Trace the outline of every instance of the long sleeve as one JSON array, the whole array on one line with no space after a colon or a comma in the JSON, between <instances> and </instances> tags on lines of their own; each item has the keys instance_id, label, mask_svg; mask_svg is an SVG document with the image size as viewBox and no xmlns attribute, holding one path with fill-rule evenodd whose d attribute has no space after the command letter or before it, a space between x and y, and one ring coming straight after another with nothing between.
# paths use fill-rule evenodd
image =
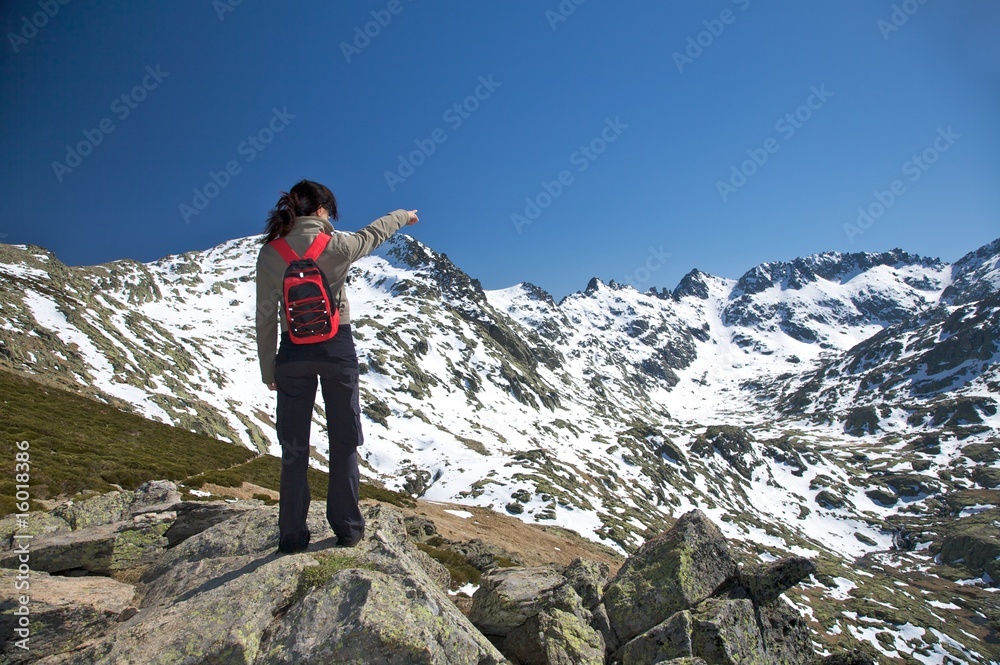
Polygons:
<instances>
[{"instance_id":1,"label":"long sleeve","mask_svg":"<svg viewBox=\"0 0 1000 665\"><path fill-rule=\"evenodd\" d=\"M274 383L275 363L278 335L278 307L280 295L280 276L275 274L273 261L268 261L265 257L265 252L274 250L264 246L258 256L256 284L257 289L256 308L256 329L257 347L262 381L266 384ZM267 268L270 262L271 268Z\"/></svg>"},{"instance_id":2,"label":"long sleeve","mask_svg":"<svg viewBox=\"0 0 1000 665\"><path fill-rule=\"evenodd\" d=\"M398 210L376 220L360 230L342 237L335 247L335 251L342 252L342 256L349 264L369 254L382 243L409 222L409 213L404 210Z\"/></svg>"}]
</instances>

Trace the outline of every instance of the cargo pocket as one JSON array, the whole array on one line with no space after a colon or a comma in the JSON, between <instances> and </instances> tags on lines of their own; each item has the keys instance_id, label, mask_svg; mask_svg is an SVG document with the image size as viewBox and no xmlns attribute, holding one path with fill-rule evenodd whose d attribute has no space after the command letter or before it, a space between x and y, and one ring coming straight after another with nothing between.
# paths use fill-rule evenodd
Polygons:
<instances>
[{"instance_id":1,"label":"cargo pocket","mask_svg":"<svg viewBox=\"0 0 1000 665\"><path fill-rule=\"evenodd\" d=\"M322 375L322 384L330 445L356 447L363 445L359 388L359 372L357 367L348 367L338 366L334 372Z\"/></svg>"}]
</instances>

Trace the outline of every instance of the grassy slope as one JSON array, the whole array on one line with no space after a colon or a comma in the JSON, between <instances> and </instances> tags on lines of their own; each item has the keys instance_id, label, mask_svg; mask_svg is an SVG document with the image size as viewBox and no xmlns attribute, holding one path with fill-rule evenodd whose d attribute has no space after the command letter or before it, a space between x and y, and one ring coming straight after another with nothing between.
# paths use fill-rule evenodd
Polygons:
<instances>
[{"instance_id":1,"label":"grassy slope","mask_svg":"<svg viewBox=\"0 0 1000 665\"><path fill-rule=\"evenodd\" d=\"M248 449L137 416L73 393L40 384L23 376L0 370L0 517L14 511L16 445L25 440L30 444L30 494L33 499L45 500L74 495L86 491L108 492L116 485L133 490L148 479L167 479L197 487L207 482L232 487L247 481L274 490L279 488L280 459L268 456L257 457ZM413 502L400 495L368 485L362 487L362 496L400 505ZM313 499L322 499L326 497L327 474L310 468L309 479Z\"/></svg>"}]
</instances>

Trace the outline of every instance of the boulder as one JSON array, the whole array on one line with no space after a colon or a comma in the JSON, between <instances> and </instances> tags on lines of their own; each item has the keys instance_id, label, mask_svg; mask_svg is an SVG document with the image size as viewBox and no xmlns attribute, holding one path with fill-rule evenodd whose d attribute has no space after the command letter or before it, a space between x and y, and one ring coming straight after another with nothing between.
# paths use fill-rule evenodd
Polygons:
<instances>
[{"instance_id":1,"label":"boulder","mask_svg":"<svg viewBox=\"0 0 1000 665\"><path fill-rule=\"evenodd\" d=\"M139 612L97 641L68 657L64 662L76 665L123 663L161 664L191 662L253 663L260 652L263 633L272 624L279 609L293 601L301 571L317 563L306 555L278 557L272 555L263 557L247 556L230 558L216 566L182 565L173 570L168 578L177 590L186 589L180 596L163 596L161 604L142 603Z\"/></svg>"},{"instance_id":2,"label":"boulder","mask_svg":"<svg viewBox=\"0 0 1000 665\"><path fill-rule=\"evenodd\" d=\"M805 618L780 598L763 605L756 605L754 609L758 626L760 630L765 661L770 665L813 665L816 657L812 642L812 636Z\"/></svg>"},{"instance_id":3,"label":"boulder","mask_svg":"<svg viewBox=\"0 0 1000 665\"><path fill-rule=\"evenodd\" d=\"M8 550L14 547L14 534L24 535L39 536L60 532L71 531L71 526L63 519L45 512L36 511L29 513L23 519L13 514L0 519L0 552Z\"/></svg>"},{"instance_id":4,"label":"boulder","mask_svg":"<svg viewBox=\"0 0 1000 665\"><path fill-rule=\"evenodd\" d=\"M79 501L71 500L57 507L50 513L54 516L61 518L67 522L73 530L78 530L122 521L131 515L130 510L135 498L134 493L130 491L115 491Z\"/></svg>"},{"instance_id":5,"label":"boulder","mask_svg":"<svg viewBox=\"0 0 1000 665\"><path fill-rule=\"evenodd\" d=\"M156 513L141 516L129 521L83 528L75 531L59 531L33 538L30 543L30 562L32 570L53 573L82 570L95 574L104 575L150 563L167 547L167 540L164 536L174 517L173 513ZM16 568L19 561L17 551L12 551L0 558L0 568Z\"/></svg>"},{"instance_id":6,"label":"boulder","mask_svg":"<svg viewBox=\"0 0 1000 665\"><path fill-rule=\"evenodd\" d=\"M802 557L789 557L757 566L749 566L740 570L737 576L739 583L756 606L767 604L777 600L781 594L816 572L817 566L813 561Z\"/></svg>"},{"instance_id":7,"label":"boulder","mask_svg":"<svg viewBox=\"0 0 1000 665\"><path fill-rule=\"evenodd\" d=\"M739 665L745 663L778 664L768 658L764 651L760 632L757 627L753 604L747 599L734 600L711 598L704 601L695 608L677 612L666 620L629 642L621 652L621 665L643 665L676 659L697 657L715 665Z\"/></svg>"},{"instance_id":8,"label":"boulder","mask_svg":"<svg viewBox=\"0 0 1000 665\"><path fill-rule=\"evenodd\" d=\"M167 539L170 547L174 547L193 535L197 534L244 511L245 507L239 504L232 504L216 502L199 502L194 501L178 503L173 506L176 518L173 524L164 535Z\"/></svg>"},{"instance_id":9,"label":"boulder","mask_svg":"<svg viewBox=\"0 0 1000 665\"><path fill-rule=\"evenodd\" d=\"M816 571L816 563L801 557L789 557L764 564L744 567L717 593L717 597L731 599L748 599L752 602L757 626L760 632L762 653L769 665L811 665L815 658L808 626L801 615L780 599L781 594L791 588Z\"/></svg>"},{"instance_id":10,"label":"boulder","mask_svg":"<svg viewBox=\"0 0 1000 665\"><path fill-rule=\"evenodd\" d=\"M181 496L176 484L167 480L154 480L142 484L134 491L134 502L131 509L133 514L148 511L150 507L169 506L181 502Z\"/></svg>"},{"instance_id":11,"label":"boulder","mask_svg":"<svg viewBox=\"0 0 1000 665\"><path fill-rule=\"evenodd\" d=\"M753 604L748 600L728 600L711 598L705 601L691 612L691 637L693 656L698 656L710 663L721 665L739 665L757 662L777 665L778 662L765 658L760 632L757 627Z\"/></svg>"},{"instance_id":12,"label":"boulder","mask_svg":"<svg viewBox=\"0 0 1000 665\"><path fill-rule=\"evenodd\" d=\"M866 491L865 494L873 501L883 506L888 507L895 505L899 500L899 498L893 491L878 487Z\"/></svg>"},{"instance_id":13,"label":"boulder","mask_svg":"<svg viewBox=\"0 0 1000 665\"><path fill-rule=\"evenodd\" d=\"M617 638L611 626L607 611L604 604L600 603L592 609L592 618L590 623L591 627L601 634L605 647L606 653L611 653L617 650L620 645Z\"/></svg>"},{"instance_id":14,"label":"boulder","mask_svg":"<svg viewBox=\"0 0 1000 665\"><path fill-rule=\"evenodd\" d=\"M607 586L604 601L612 627L618 639L623 643L664 621L676 612L693 607L710 596L736 572L736 566L728 550L727 543L718 528L700 510L694 510L682 516L671 530L646 542L623 566Z\"/></svg>"},{"instance_id":15,"label":"boulder","mask_svg":"<svg viewBox=\"0 0 1000 665\"><path fill-rule=\"evenodd\" d=\"M576 615L556 609L541 612L509 632L503 644L502 653L521 665L603 665L605 661L605 644L601 634L589 626Z\"/></svg>"},{"instance_id":16,"label":"boulder","mask_svg":"<svg viewBox=\"0 0 1000 665\"><path fill-rule=\"evenodd\" d=\"M0 662L11 664L29 662L68 651L92 639L99 637L115 626L122 612L131 605L135 587L104 577L65 577L51 576L43 572L32 571L29 578L30 588L20 590L30 595L31 631L28 651L16 647L16 618L13 614L18 605L17 593L0 598L0 633L6 637L0 644ZM16 590L18 572L11 570L0 570L0 589Z\"/></svg>"},{"instance_id":17,"label":"boulder","mask_svg":"<svg viewBox=\"0 0 1000 665\"><path fill-rule=\"evenodd\" d=\"M677 612L664 621L631 640L623 649L621 655L622 665L641 665L669 660L677 658L690 657L693 652L691 637L692 627L692 620L690 611L685 610Z\"/></svg>"},{"instance_id":18,"label":"boulder","mask_svg":"<svg viewBox=\"0 0 1000 665\"><path fill-rule=\"evenodd\" d=\"M365 507L368 536L352 549L331 547L336 541L325 521L325 505L313 504L307 521L314 538L308 552L284 556L277 554L277 507L255 507L237 513L167 550L143 576L134 601L139 610L82 649L50 661L75 664L132 662L155 663L201 662L252 663L344 662L349 663L501 663L503 655L461 615L441 586L443 568L408 542L401 515L384 507Z\"/></svg>"},{"instance_id":19,"label":"boulder","mask_svg":"<svg viewBox=\"0 0 1000 665\"><path fill-rule=\"evenodd\" d=\"M581 599L555 565L531 568L511 568L495 569L482 577L480 587L473 596L473 602L469 617L473 624L487 636L504 637L512 630L544 610L558 609L578 616L588 623L591 617L583 607Z\"/></svg>"},{"instance_id":20,"label":"boulder","mask_svg":"<svg viewBox=\"0 0 1000 665\"><path fill-rule=\"evenodd\" d=\"M463 617L447 597L433 586L404 581L378 571L359 569L348 569L336 573L323 587L308 595L277 622L259 652L260 661L274 664L316 662L408 664L413 663L500 663L503 659L487 640L461 621Z\"/></svg>"},{"instance_id":21,"label":"boulder","mask_svg":"<svg viewBox=\"0 0 1000 665\"><path fill-rule=\"evenodd\" d=\"M563 575L580 597L584 607L591 610L601 602L602 595L609 578L609 566L605 563L597 563L577 558L563 570Z\"/></svg>"}]
</instances>

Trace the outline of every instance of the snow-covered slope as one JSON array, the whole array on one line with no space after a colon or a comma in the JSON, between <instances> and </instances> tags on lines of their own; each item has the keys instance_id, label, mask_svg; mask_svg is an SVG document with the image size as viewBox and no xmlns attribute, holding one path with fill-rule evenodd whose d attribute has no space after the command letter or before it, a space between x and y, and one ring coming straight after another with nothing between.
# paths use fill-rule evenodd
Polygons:
<instances>
[{"instance_id":1,"label":"snow-covered slope","mask_svg":"<svg viewBox=\"0 0 1000 665\"><path fill-rule=\"evenodd\" d=\"M531 521L556 524L628 550L690 507L699 506L764 558L795 551L842 563L880 555L916 516L938 514L945 497L985 491L1000 472L997 457L980 454L997 442L998 240L952 265L896 251L877 254L821 254L785 263L764 263L734 281L692 271L673 292L637 290L597 280L559 302L529 283L489 292L447 258L407 236L397 235L354 267L349 288L362 375L366 439L363 474L427 499L491 506ZM260 238L250 237L146 264L128 261L70 269L42 248L0 245L0 364L44 376L159 419L276 455L272 395L259 380L254 339L254 266ZM322 467L327 455L322 407L318 404L313 428L314 460ZM918 547L941 549L944 527L926 526ZM866 625L855 618L816 619L825 631ZM927 552L903 568L917 575L931 560ZM978 507L995 505L989 493L975 495Z\"/></svg>"}]
</instances>

